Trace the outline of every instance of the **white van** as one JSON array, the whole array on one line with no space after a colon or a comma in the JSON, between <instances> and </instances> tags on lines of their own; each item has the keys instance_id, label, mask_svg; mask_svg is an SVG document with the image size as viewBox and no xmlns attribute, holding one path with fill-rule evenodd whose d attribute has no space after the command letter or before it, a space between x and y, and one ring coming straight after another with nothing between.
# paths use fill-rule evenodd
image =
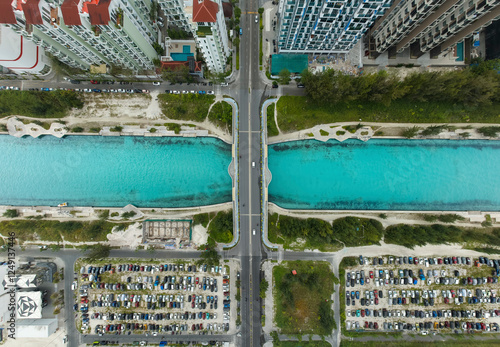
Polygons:
<instances>
[{"instance_id":1,"label":"white van","mask_svg":"<svg viewBox=\"0 0 500 347\"><path fill-rule=\"evenodd\" d=\"M252 162L252 168L255 168L255 162Z\"/></svg>"}]
</instances>

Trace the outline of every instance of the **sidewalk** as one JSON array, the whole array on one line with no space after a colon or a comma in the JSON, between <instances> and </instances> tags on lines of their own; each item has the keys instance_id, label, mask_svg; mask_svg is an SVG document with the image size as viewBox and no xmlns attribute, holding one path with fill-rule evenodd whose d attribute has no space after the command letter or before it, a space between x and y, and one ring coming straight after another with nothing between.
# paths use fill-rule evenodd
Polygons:
<instances>
[{"instance_id":1,"label":"sidewalk","mask_svg":"<svg viewBox=\"0 0 500 347\"><path fill-rule=\"evenodd\" d=\"M277 20L276 14L278 7L277 5L273 5L272 1L266 1L263 6L264 10L263 17L263 27L262 36L263 62L263 66L261 72L260 70L262 81L269 81L265 73L269 67L270 61L269 56L277 52L277 45L275 45L276 51L274 51L273 46L273 40L277 42L278 32L272 28L278 28L273 25Z\"/></svg>"}]
</instances>

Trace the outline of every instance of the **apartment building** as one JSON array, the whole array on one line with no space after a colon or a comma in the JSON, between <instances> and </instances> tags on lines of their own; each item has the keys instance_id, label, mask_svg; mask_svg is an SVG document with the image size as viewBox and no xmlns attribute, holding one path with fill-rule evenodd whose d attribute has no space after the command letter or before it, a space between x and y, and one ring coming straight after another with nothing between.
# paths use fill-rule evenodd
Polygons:
<instances>
[{"instance_id":1,"label":"apartment building","mask_svg":"<svg viewBox=\"0 0 500 347\"><path fill-rule=\"evenodd\" d=\"M157 38L150 19L151 0L0 0L0 22L46 50L68 65L86 70L92 65L108 64L124 67L135 71L154 68L153 60L158 56L152 45Z\"/></svg>"},{"instance_id":2,"label":"apartment building","mask_svg":"<svg viewBox=\"0 0 500 347\"><path fill-rule=\"evenodd\" d=\"M390 6L392 0L351 0L343 1L321 0L280 0L278 11L279 28L278 33L278 43L279 53L346 53L351 49L373 23L377 17L382 16Z\"/></svg>"},{"instance_id":3,"label":"apartment building","mask_svg":"<svg viewBox=\"0 0 500 347\"><path fill-rule=\"evenodd\" d=\"M184 1L186 0L159 0L158 3L163 11L165 16L168 21L169 26L173 26L178 28L186 32L191 32L192 30L191 26L192 20L192 0Z\"/></svg>"},{"instance_id":4,"label":"apartment building","mask_svg":"<svg viewBox=\"0 0 500 347\"><path fill-rule=\"evenodd\" d=\"M226 64L226 60L230 53L227 32L221 0L159 0L159 3L169 21L169 26L175 26L185 31L192 33L195 39L196 44L202 55L210 71L219 73L224 71Z\"/></svg>"},{"instance_id":5,"label":"apartment building","mask_svg":"<svg viewBox=\"0 0 500 347\"><path fill-rule=\"evenodd\" d=\"M430 52L432 57L451 49L459 42L471 36L476 32L489 25L492 21L500 18L500 0L412 0L408 1L397 1L384 15L375 22L369 34L371 56L390 50L392 54L399 53L406 49L410 48L413 57L417 57L426 52Z\"/></svg>"}]
</instances>

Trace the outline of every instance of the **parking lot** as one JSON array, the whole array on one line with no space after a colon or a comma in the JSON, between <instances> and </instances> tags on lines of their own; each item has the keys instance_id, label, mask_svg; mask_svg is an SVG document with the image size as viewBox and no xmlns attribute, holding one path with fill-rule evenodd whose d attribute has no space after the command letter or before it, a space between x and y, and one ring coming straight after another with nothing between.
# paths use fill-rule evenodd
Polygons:
<instances>
[{"instance_id":1,"label":"parking lot","mask_svg":"<svg viewBox=\"0 0 500 347\"><path fill-rule=\"evenodd\" d=\"M99 335L114 334L174 335L187 334L227 334L231 328L230 317L230 292L229 265L217 266L197 265L193 262L181 262L173 260L164 262L132 263L128 260L115 260L108 263L93 264L83 263L78 264L77 277L72 287L75 292L76 302L73 307L77 316L77 326L82 333Z\"/></svg>"},{"instance_id":2,"label":"parking lot","mask_svg":"<svg viewBox=\"0 0 500 347\"><path fill-rule=\"evenodd\" d=\"M426 334L436 331L449 332L498 332L500 320L500 303L498 277L500 270L499 260L482 257L475 259L464 257L441 257L429 258L388 256L369 258L359 256L359 265L346 268L345 303L346 329L356 330L411 331Z\"/></svg>"}]
</instances>

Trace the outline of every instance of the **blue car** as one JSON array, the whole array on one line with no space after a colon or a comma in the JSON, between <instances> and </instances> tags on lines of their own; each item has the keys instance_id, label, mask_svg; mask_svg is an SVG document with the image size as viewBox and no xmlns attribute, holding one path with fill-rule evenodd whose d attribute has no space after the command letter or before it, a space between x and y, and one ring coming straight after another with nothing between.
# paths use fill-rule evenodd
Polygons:
<instances>
[{"instance_id":1,"label":"blue car","mask_svg":"<svg viewBox=\"0 0 500 347\"><path fill-rule=\"evenodd\" d=\"M206 94L206 91L201 90L197 93L202 94Z\"/></svg>"},{"instance_id":2,"label":"blue car","mask_svg":"<svg viewBox=\"0 0 500 347\"><path fill-rule=\"evenodd\" d=\"M364 285L364 280L362 277L360 280L360 284L363 285Z\"/></svg>"},{"instance_id":3,"label":"blue car","mask_svg":"<svg viewBox=\"0 0 500 347\"><path fill-rule=\"evenodd\" d=\"M360 294L359 291L356 291L355 295L356 299L359 299Z\"/></svg>"}]
</instances>

